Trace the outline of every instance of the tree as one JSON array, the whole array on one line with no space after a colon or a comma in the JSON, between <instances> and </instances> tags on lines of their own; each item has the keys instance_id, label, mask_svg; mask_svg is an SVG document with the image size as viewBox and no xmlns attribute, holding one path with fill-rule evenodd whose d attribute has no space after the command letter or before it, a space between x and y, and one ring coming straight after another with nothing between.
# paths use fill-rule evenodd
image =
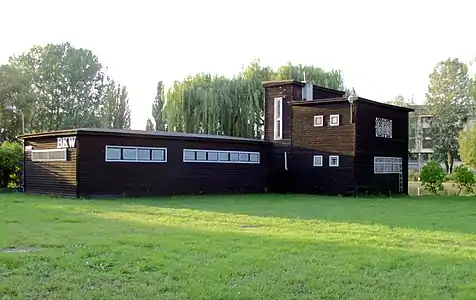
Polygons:
<instances>
[{"instance_id":1,"label":"tree","mask_svg":"<svg viewBox=\"0 0 476 300\"><path fill-rule=\"evenodd\" d=\"M430 129L430 133L433 143L434 159L445 163L447 173L451 173L454 159L458 157L458 136L467 120L467 118L470 113L473 102L470 96L470 80L468 76L468 69L466 65L458 59L449 59L439 62L429 77L430 81L426 98L426 103L429 112L433 117Z\"/></svg>"},{"instance_id":2,"label":"tree","mask_svg":"<svg viewBox=\"0 0 476 300\"><path fill-rule=\"evenodd\" d=\"M31 111L30 108L36 97L31 87L29 78L14 68L9 65L2 65L0 68L0 128L2 131L2 136L0 139L0 143L2 139L10 140L14 140L16 136L21 133L22 125L21 114L3 110L2 108L6 106L16 106L25 116L26 122L25 126L28 127L28 120L31 115Z\"/></svg>"},{"instance_id":3,"label":"tree","mask_svg":"<svg viewBox=\"0 0 476 300\"><path fill-rule=\"evenodd\" d=\"M12 182L12 180L21 168L22 166L23 155L23 151L22 147L19 143L15 142L10 142L6 141L0 145L0 188L7 188ZM13 184L18 185L18 182Z\"/></svg>"},{"instance_id":4,"label":"tree","mask_svg":"<svg viewBox=\"0 0 476 300\"><path fill-rule=\"evenodd\" d=\"M476 126L474 126L460 132L458 139L459 152L460 156L464 163L472 167L472 168L476 168Z\"/></svg>"},{"instance_id":5,"label":"tree","mask_svg":"<svg viewBox=\"0 0 476 300\"><path fill-rule=\"evenodd\" d=\"M294 66L290 64L280 67L276 73L271 68L261 66L259 60L255 60L236 77L230 78L209 74L198 74L186 77L183 81L175 81L173 85L167 92L167 102L163 111L164 117L169 131L216 134L252 138L260 138L263 132L264 116L264 93L261 85L263 80L286 79L303 80L306 71L306 79L318 85L330 88L343 89L342 77L338 71L326 72L322 69L311 66Z\"/></svg>"},{"instance_id":6,"label":"tree","mask_svg":"<svg viewBox=\"0 0 476 300\"><path fill-rule=\"evenodd\" d=\"M413 149L416 145L416 138L418 134L418 112L414 111L409 113L409 121L408 132L409 140L408 144L409 146L409 150ZM406 107L410 108L415 106L416 104L413 98L405 98L401 95L400 94L395 97L395 98L391 100L386 102L386 103L398 106Z\"/></svg>"},{"instance_id":7,"label":"tree","mask_svg":"<svg viewBox=\"0 0 476 300\"><path fill-rule=\"evenodd\" d=\"M431 160L422 168L420 176L422 185L425 189L434 194L436 194L444 189L443 184L445 177L445 173L443 169L440 164L433 160Z\"/></svg>"},{"instance_id":8,"label":"tree","mask_svg":"<svg viewBox=\"0 0 476 300\"><path fill-rule=\"evenodd\" d=\"M27 52L20 55L11 57L9 61L11 67L16 69L24 76L30 79L31 88L36 95L34 101L30 104L31 112L27 121L32 131L42 131L55 130L79 127L97 127L101 126L100 108L110 80L105 74L105 70L99 62L98 57L89 50L81 48L74 48L67 42L60 44L48 44L44 46L34 46Z\"/></svg>"},{"instance_id":9,"label":"tree","mask_svg":"<svg viewBox=\"0 0 476 300\"><path fill-rule=\"evenodd\" d=\"M155 121L155 130L158 131L164 131L166 128L166 126L163 114L164 102L165 98L164 95L164 91L163 82L159 81L157 85L156 94L156 96L152 106L152 115Z\"/></svg>"},{"instance_id":10,"label":"tree","mask_svg":"<svg viewBox=\"0 0 476 300\"><path fill-rule=\"evenodd\" d=\"M474 189L475 182L475 177L473 173L470 169L463 165L460 165L455 168L453 175L452 173L452 180L454 181L453 186L456 186L458 189L457 195L458 197L463 189L466 194L468 194L473 193Z\"/></svg>"},{"instance_id":11,"label":"tree","mask_svg":"<svg viewBox=\"0 0 476 300\"><path fill-rule=\"evenodd\" d=\"M104 102L102 105L102 111L103 127L107 128L124 129L130 129L131 123L131 113L128 102L128 93L126 87L119 84L116 85L113 81L108 87L105 98Z\"/></svg>"},{"instance_id":12,"label":"tree","mask_svg":"<svg viewBox=\"0 0 476 300\"><path fill-rule=\"evenodd\" d=\"M154 131L154 125L151 119L149 118L148 117L146 124L146 131Z\"/></svg>"}]
</instances>

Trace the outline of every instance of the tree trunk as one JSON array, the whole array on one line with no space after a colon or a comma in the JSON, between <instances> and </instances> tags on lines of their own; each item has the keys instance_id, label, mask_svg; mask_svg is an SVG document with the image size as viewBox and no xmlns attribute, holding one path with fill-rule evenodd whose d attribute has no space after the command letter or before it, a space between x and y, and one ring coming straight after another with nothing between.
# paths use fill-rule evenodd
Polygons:
<instances>
[{"instance_id":1,"label":"tree trunk","mask_svg":"<svg viewBox=\"0 0 476 300\"><path fill-rule=\"evenodd\" d=\"M446 172L448 175L449 171L449 165L447 160L445 160L444 162L445 164Z\"/></svg>"},{"instance_id":2,"label":"tree trunk","mask_svg":"<svg viewBox=\"0 0 476 300\"><path fill-rule=\"evenodd\" d=\"M454 161L453 156L450 150L449 152L448 150L447 155L447 165L448 163L447 173L450 174L452 173L453 165Z\"/></svg>"}]
</instances>

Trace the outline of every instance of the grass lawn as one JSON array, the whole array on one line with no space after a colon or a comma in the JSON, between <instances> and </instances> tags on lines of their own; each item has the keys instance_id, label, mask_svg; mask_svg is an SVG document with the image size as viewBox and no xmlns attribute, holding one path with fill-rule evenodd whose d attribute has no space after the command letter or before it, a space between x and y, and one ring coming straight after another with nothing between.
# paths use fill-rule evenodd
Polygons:
<instances>
[{"instance_id":1,"label":"grass lawn","mask_svg":"<svg viewBox=\"0 0 476 300\"><path fill-rule=\"evenodd\" d=\"M286 195L264 195L217 197L182 197L158 199L72 200L4 193L0 198L0 282L0 299L413 299L474 299L476 292L476 199L468 197L350 198ZM11 247L29 247L33 252L17 253L5 251Z\"/></svg>"}]
</instances>

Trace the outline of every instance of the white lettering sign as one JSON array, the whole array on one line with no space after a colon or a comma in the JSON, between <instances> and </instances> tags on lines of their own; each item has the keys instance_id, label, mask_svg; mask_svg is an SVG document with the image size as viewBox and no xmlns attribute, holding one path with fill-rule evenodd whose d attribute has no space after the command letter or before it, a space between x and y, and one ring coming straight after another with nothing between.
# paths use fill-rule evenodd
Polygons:
<instances>
[{"instance_id":1,"label":"white lettering sign","mask_svg":"<svg viewBox=\"0 0 476 300\"><path fill-rule=\"evenodd\" d=\"M57 140L57 148L75 148L76 137L74 136L72 137L58 137Z\"/></svg>"}]
</instances>

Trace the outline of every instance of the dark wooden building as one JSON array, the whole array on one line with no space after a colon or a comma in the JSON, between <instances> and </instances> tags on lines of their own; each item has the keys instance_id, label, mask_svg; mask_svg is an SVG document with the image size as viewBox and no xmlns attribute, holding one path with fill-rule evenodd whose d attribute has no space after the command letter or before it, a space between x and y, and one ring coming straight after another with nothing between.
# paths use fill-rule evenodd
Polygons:
<instances>
[{"instance_id":1,"label":"dark wooden building","mask_svg":"<svg viewBox=\"0 0 476 300\"><path fill-rule=\"evenodd\" d=\"M71 130L24 135L25 147L25 193L53 194L77 197L100 196L135 196L212 193L265 192L267 187L269 159L272 144L260 140L208 135L126 130L94 129L77 129Z\"/></svg>"},{"instance_id":2,"label":"dark wooden building","mask_svg":"<svg viewBox=\"0 0 476 300\"><path fill-rule=\"evenodd\" d=\"M79 129L23 135L25 143L25 192L79 197L102 196L151 196L181 194L245 193L278 192L344 195L408 193L408 114L411 109L385 104L357 97L350 102L344 92L295 81L274 81L262 83L265 90L265 113L264 140L210 135L104 129Z\"/></svg>"},{"instance_id":3,"label":"dark wooden building","mask_svg":"<svg viewBox=\"0 0 476 300\"><path fill-rule=\"evenodd\" d=\"M350 99L343 92L296 81L272 81L262 83L265 90L265 140L273 143L273 161L274 169L272 182L275 190L296 193L328 194L335 195L386 194L408 193L408 114L412 109L382 103L358 97Z\"/></svg>"}]
</instances>

